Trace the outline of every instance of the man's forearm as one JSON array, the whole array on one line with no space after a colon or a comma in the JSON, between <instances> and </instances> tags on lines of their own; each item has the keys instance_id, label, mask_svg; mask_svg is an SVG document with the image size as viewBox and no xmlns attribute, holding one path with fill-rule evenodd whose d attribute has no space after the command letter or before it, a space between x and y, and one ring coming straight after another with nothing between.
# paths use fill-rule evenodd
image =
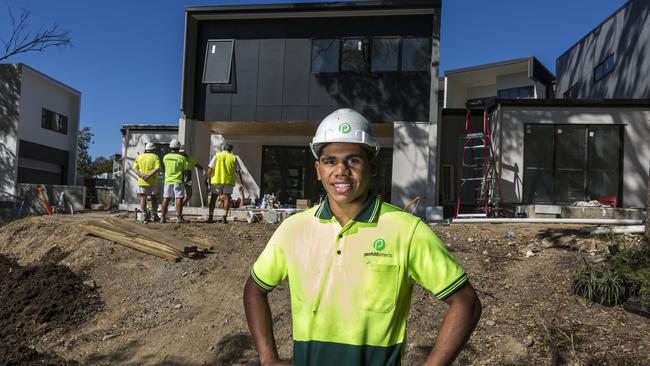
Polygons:
<instances>
[{"instance_id":1,"label":"man's forearm","mask_svg":"<svg viewBox=\"0 0 650 366\"><path fill-rule=\"evenodd\" d=\"M449 305L448 311L439 329L435 344L425 363L426 366L448 365L452 363L467 342L480 318L482 309L481 304L472 286L468 284L453 295L446 301Z\"/></svg>"},{"instance_id":2,"label":"man's forearm","mask_svg":"<svg viewBox=\"0 0 650 366\"><path fill-rule=\"evenodd\" d=\"M279 361L279 357L273 333L272 318L269 304L266 293L255 284L250 276L244 288L244 304L246 316L249 328L254 340L259 354L260 361L261 365L272 364Z\"/></svg>"}]
</instances>

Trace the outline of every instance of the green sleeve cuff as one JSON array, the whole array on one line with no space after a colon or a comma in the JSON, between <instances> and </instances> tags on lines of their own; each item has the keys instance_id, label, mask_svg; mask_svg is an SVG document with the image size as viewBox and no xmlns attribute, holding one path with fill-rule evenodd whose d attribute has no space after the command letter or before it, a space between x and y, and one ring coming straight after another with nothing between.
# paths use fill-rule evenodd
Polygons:
<instances>
[{"instance_id":1,"label":"green sleeve cuff","mask_svg":"<svg viewBox=\"0 0 650 366\"><path fill-rule=\"evenodd\" d=\"M268 284L259 278L256 274L253 268L251 268L251 272L250 273L251 277L259 287L267 291L271 291L277 286L272 286Z\"/></svg>"},{"instance_id":2,"label":"green sleeve cuff","mask_svg":"<svg viewBox=\"0 0 650 366\"><path fill-rule=\"evenodd\" d=\"M454 293L459 289L469 282L469 280L466 274L462 272L461 276L451 283L451 284L441 291L435 294L437 299L442 300L448 297Z\"/></svg>"}]
</instances>

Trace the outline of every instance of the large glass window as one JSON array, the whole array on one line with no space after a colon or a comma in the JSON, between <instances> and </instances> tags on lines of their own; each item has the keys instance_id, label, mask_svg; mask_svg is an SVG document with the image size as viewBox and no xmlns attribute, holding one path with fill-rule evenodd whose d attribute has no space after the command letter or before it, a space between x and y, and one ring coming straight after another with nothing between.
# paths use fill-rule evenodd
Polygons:
<instances>
[{"instance_id":1,"label":"large glass window","mask_svg":"<svg viewBox=\"0 0 650 366\"><path fill-rule=\"evenodd\" d=\"M349 38L343 40L341 56L341 71L348 72L368 72L368 53L367 40L363 38Z\"/></svg>"},{"instance_id":2,"label":"large glass window","mask_svg":"<svg viewBox=\"0 0 650 366\"><path fill-rule=\"evenodd\" d=\"M314 39L312 42L311 71L315 73L338 72L339 68L340 39Z\"/></svg>"},{"instance_id":3,"label":"large glass window","mask_svg":"<svg viewBox=\"0 0 650 366\"><path fill-rule=\"evenodd\" d=\"M616 125L600 125L596 126L578 125L565 125L531 124L525 126L524 157L524 203L537 203L568 204L578 201L596 200L605 197L619 197L622 140L621 135L621 127Z\"/></svg>"},{"instance_id":4,"label":"large glass window","mask_svg":"<svg viewBox=\"0 0 650 366\"><path fill-rule=\"evenodd\" d=\"M381 37L377 38L374 38L372 44L372 72L399 71L399 55L400 39L397 37Z\"/></svg>"},{"instance_id":5,"label":"large glass window","mask_svg":"<svg viewBox=\"0 0 650 366\"><path fill-rule=\"evenodd\" d=\"M231 84L231 72L234 41L232 40L208 40L206 47L206 53L203 74L203 83L210 84Z\"/></svg>"},{"instance_id":6,"label":"large glass window","mask_svg":"<svg viewBox=\"0 0 650 366\"><path fill-rule=\"evenodd\" d=\"M519 87L503 89L498 90L498 97L505 99L529 99L534 97L534 86L525 86L523 87Z\"/></svg>"},{"instance_id":7,"label":"large glass window","mask_svg":"<svg viewBox=\"0 0 650 366\"><path fill-rule=\"evenodd\" d=\"M430 71L431 51L431 43L429 38L404 38L402 41L402 71Z\"/></svg>"},{"instance_id":8,"label":"large glass window","mask_svg":"<svg viewBox=\"0 0 650 366\"><path fill-rule=\"evenodd\" d=\"M68 117L49 110L44 108L42 110L42 120L41 124L42 128L48 129L59 133L67 135L68 121Z\"/></svg>"},{"instance_id":9,"label":"large glass window","mask_svg":"<svg viewBox=\"0 0 650 366\"><path fill-rule=\"evenodd\" d=\"M614 67L614 54L611 54L604 59L594 70L594 79L596 83L613 71Z\"/></svg>"}]
</instances>

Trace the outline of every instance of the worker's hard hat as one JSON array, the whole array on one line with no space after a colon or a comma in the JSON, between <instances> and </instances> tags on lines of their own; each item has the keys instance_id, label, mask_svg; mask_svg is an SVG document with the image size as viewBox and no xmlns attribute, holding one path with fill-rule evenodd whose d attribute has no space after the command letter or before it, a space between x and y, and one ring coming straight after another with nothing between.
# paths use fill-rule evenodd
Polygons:
<instances>
[{"instance_id":1,"label":"worker's hard hat","mask_svg":"<svg viewBox=\"0 0 650 366\"><path fill-rule=\"evenodd\" d=\"M156 149L155 145L153 144L155 143L149 142L145 144L145 151L152 151Z\"/></svg>"},{"instance_id":2,"label":"worker's hard hat","mask_svg":"<svg viewBox=\"0 0 650 366\"><path fill-rule=\"evenodd\" d=\"M169 146L172 149L179 149L181 146L181 144L179 140L177 139L172 139Z\"/></svg>"},{"instance_id":3,"label":"worker's hard hat","mask_svg":"<svg viewBox=\"0 0 650 366\"><path fill-rule=\"evenodd\" d=\"M338 142L362 144L366 146L373 154L378 154L380 147L373 135L370 122L362 115L356 111L348 108L343 108L335 111L322 120L310 145L311 151L317 160L320 147L324 144Z\"/></svg>"}]
</instances>

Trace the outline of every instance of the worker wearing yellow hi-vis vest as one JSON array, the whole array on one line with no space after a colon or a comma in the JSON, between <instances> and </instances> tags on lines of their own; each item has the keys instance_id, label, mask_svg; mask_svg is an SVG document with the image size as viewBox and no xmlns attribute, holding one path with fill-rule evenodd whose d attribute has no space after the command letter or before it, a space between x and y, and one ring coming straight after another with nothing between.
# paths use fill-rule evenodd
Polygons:
<instances>
[{"instance_id":1,"label":"worker wearing yellow hi-vis vest","mask_svg":"<svg viewBox=\"0 0 650 366\"><path fill-rule=\"evenodd\" d=\"M236 155L232 154L233 146L227 143L223 147L223 151L217 152L209 163L209 167L205 175L210 177L210 184L212 194L209 203L209 214L207 222L212 224L213 220L213 213L218 195L224 194L224 214L222 218L222 223L227 223L227 217L229 213L231 202L231 195L237 182L243 184L241 176L239 164ZM243 197L243 185L242 188L242 199Z\"/></svg>"}]
</instances>

